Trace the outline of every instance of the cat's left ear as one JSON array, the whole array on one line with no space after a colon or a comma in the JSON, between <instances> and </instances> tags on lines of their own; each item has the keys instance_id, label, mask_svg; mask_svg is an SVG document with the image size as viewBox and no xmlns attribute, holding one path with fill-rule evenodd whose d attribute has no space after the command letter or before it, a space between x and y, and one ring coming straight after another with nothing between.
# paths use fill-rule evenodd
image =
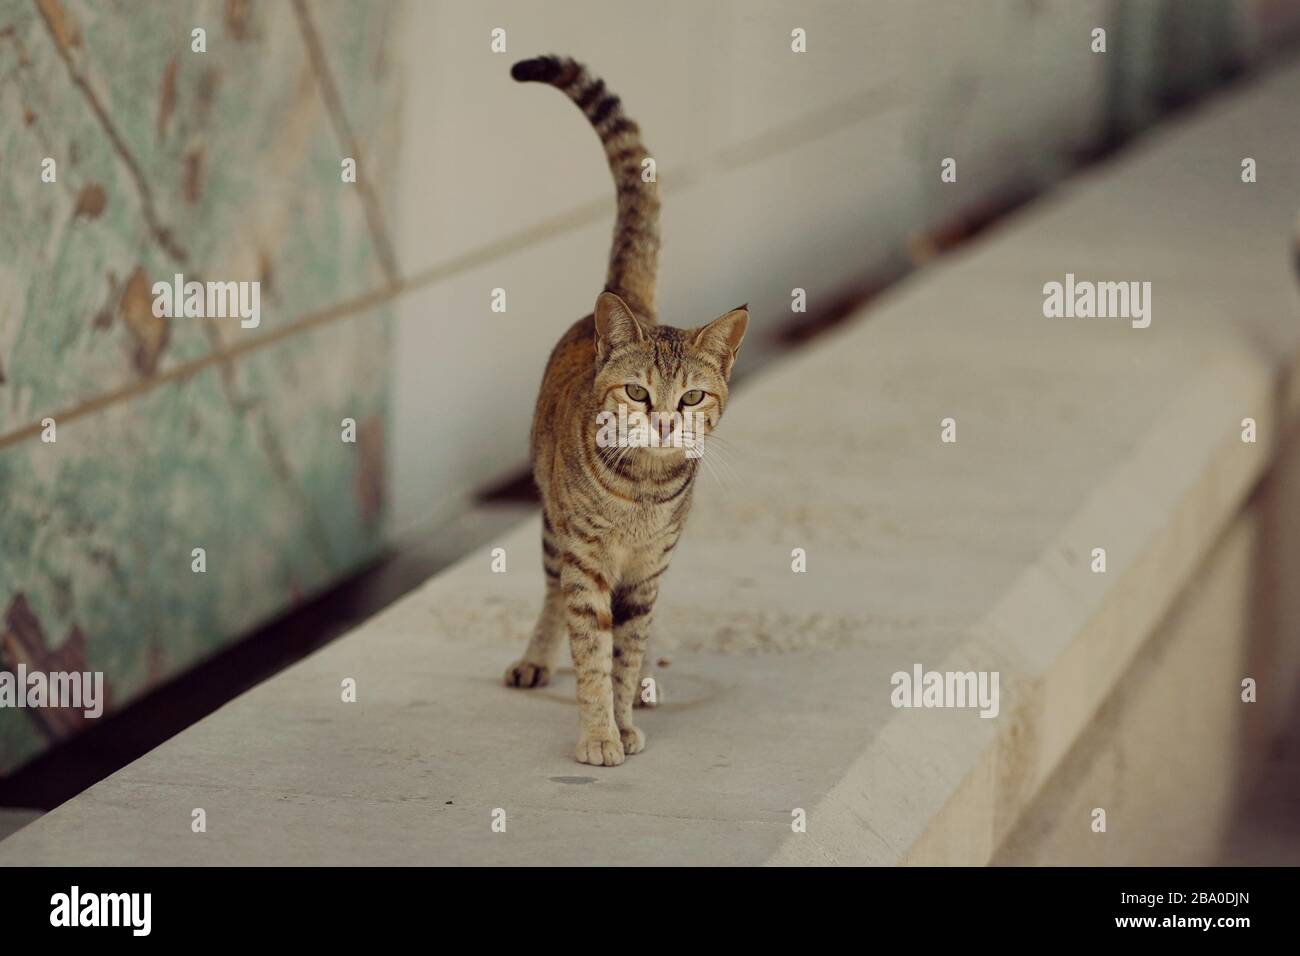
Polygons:
<instances>
[{"instance_id":1,"label":"cat's left ear","mask_svg":"<svg viewBox=\"0 0 1300 956\"><path fill-rule=\"evenodd\" d=\"M624 345L644 341L645 334L634 314L624 301L616 294L607 291L601 293L597 300L594 313L597 358L603 360L612 351Z\"/></svg>"},{"instance_id":2,"label":"cat's left ear","mask_svg":"<svg viewBox=\"0 0 1300 956\"><path fill-rule=\"evenodd\" d=\"M748 306L744 305L725 314L695 332L693 341L694 345L715 355L720 360L723 376L729 376L747 328L748 320Z\"/></svg>"}]
</instances>

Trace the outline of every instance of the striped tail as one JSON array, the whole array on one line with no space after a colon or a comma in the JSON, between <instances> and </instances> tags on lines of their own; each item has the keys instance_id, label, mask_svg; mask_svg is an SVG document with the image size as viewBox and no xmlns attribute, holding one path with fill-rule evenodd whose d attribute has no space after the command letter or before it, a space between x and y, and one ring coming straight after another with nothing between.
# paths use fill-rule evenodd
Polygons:
<instances>
[{"instance_id":1,"label":"striped tail","mask_svg":"<svg viewBox=\"0 0 1300 956\"><path fill-rule=\"evenodd\" d=\"M649 157L637 124L625 116L619 97L606 91L604 81L593 77L585 66L569 58L548 56L516 62L511 75L518 82L543 82L559 89L578 105L599 135L615 182L617 197L617 213L605 288L623 298L640 316L652 322L655 318L655 291L660 243L659 221L660 205L657 182L643 180L643 161Z\"/></svg>"}]
</instances>

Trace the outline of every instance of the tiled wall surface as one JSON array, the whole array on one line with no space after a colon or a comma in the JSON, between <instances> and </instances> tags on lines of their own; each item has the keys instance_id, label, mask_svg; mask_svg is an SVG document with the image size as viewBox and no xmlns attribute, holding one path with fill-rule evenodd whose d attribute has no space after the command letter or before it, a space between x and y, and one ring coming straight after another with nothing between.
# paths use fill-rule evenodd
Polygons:
<instances>
[{"instance_id":1,"label":"tiled wall surface","mask_svg":"<svg viewBox=\"0 0 1300 956\"><path fill-rule=\"evenodd\" d=\"M341 179L346 136L381 145L394 135L399 73L390 55L402 10L392 4L191 2L121 5L78 0L0 1L0 668L104 671L111 708L119 706L356 567L383 540L390 317L385 309L347 303L386 282L381 218L368 219L362 189ZM151 286L178 273L190 280L260 281L261 326L245 329L237 318L155 318ZM12 768L80 724L72 712L0 709L0 770ZM342 441L344 418L357 421L357 442ZM362 158L362 169L380 185L390 178ZM206 573L192 571L194 548L206 551ZM191 49L195 28L206 30L206 53ZM44 159L54 159L55 182L41 180ZM45 418L55 419L54 442L44 441Z\"/></svg>"}]
</instances>

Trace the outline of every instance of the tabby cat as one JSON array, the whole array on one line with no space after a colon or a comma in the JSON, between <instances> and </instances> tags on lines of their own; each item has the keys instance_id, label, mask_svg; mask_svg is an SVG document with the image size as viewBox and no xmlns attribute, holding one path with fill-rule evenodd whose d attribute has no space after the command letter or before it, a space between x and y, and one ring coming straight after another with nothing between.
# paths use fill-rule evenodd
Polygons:
<instances>
[{"instance_id":1,"label":"tabby cat","mask_svg":"<svg viewBox=\"0 0 1300 956\"><path fill-rule=\"evenodd\" d=\"M645 736L632 722L633 707L639 696L650 622L660 584L688 513L705 435L717 426L727 402L729 377L748 322L747 307L736 309L697 329L678 329L656 323L655 284L660 243L658 184L641 174L648 155L637 125L625 116L619 98L572 59L548 56L515 63L511 75L519 82L543 82L561 90L580 107L599 135L617 188L617 214L605 288L590 315L573 324L550 354L531 427L531 458L543 505L543 561L546 578L545 604L522 659L506 669L505 684L528 689L548 683L562 638L567 631L575 671L579 709L578 762L613 767L644 748ZM629 433L651 438L648 448L602 440L602 411L617 416L622 405L624 415L662 413Z\"/></svg>"}]
</instances>

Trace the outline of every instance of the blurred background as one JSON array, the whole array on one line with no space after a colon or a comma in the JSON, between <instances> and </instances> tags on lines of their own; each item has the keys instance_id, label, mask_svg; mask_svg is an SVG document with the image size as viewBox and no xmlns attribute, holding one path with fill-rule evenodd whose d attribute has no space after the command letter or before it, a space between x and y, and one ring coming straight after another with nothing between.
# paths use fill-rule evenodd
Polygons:
<instances>
[{"instance_id":1,"label":"blurred background","mask_svg":"<svg viewBox=\"0 0 1300 956\"><path fill-rule=\"evenodd\" d=\"M571 54L603 76L645 131L664 194L661 319L693 325L747 300L754 318L738 376L809 339L882 289L1172 112L1264 65L1297 38L1300 0L926 0L922 2L519 2L200 0L122 4L71 0L0 0L0 668L103 670L110 711L93 729L76 713L0 709L0 804L49 808L377 608L527 511L526 438L543 361L561 330L589 309L603 282L614 199L601 150L581 115L553 91L511 83L509 64L540 52ZM149 286L172 275L262 282L261 326L153 317ZM939 162L961 155L958 183L940 184ZM790 55L793 29L806 30L808 55ZM197 547L207 554L202 588L190 566ZM358 183L340 180L342 158L357 160ZM791 289L806 290L807 311L791 311ZM345 418L356 422L356 443L339 441ZM42 441L43 419L57 421L57 442ZM1090 49L1096 28L1107 31L1104 56ZM58 163L55 183L39 176L46 157ZM505 312L491 310L495 289L505 290ZM201 27L207 52L191 49Z\"/></svg>"}]
</instances>

